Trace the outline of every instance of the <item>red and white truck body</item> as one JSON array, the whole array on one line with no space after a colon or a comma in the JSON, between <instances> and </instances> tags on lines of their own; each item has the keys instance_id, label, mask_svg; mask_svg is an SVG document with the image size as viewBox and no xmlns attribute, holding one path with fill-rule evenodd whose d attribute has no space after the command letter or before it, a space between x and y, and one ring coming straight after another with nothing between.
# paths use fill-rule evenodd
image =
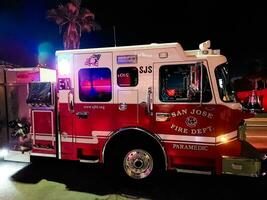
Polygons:
<instances>
[{"instance_id":1,"label":"red and white truck body","mask_svg":"<svg viewBox=\"0 0 267 200\"><path fill-rule=\"evenodd\" d=\"M137 179L146 178L161 167L165 169L177 169L178 171L211 173L216 171L216 174L227 173L254 176L261 175L260 163L262 158L245 140L242 108L240 104L235 102L228 86L226 59L218 50L213 50L202 46L200 50L184 51L179 43L167 43L165 44L157 44L121 47L57 51L57 82L51 85L51 91L56 97L49 106L32 106L32 133L33 143L32 156L54 157L66 160L79 160L85 162L93 162L108 163L121 162L118 167L123 169L128 176ZM251 166L260 166L252 172L246 170Z\"/></svg>"}]
</instances>

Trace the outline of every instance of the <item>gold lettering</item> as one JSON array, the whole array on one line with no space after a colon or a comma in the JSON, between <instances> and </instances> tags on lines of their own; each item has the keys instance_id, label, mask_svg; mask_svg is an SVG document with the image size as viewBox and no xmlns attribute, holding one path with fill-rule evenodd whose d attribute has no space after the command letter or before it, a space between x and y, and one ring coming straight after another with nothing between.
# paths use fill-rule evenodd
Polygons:
<instances>
[{"instance_id":1,"label":"gold lettering","mask_svg":"<svg viewBox=\"0 0 267 200\"><path fill-rule=\"evenodd\" d=\"M187 134L188 133L188 129L186 128L185 127L183 133Z\"/></svg>"},{"instance_id":2,"label":"gold lettering","mask_svg":"<svg viewBox=\"0 0 267 200\"><path fill-rule=\"evenodd\" d=\"M208 113L205 111L203 111L202 114L203 117L206 117Z\"/></svg>"},{"instance_id":3,"label":"gold lettering","mask_svg":"<svg viewBox=\"0 0 267 200\"><path fill-rule=\"evenodd\" d=\"M201 110L196 110L196 115L201 115L202 111L201 113Z\"/></svg>"},{"instance_id":4,"label":"gold lettering","mask_svg":"<svg viewBox=\"0 0 267 200\"><path fill-rule=\"evenodd\" d=\"M213 114L212 113L208 113L207 118L212 119L213 118Z\"/></svg>"},{"instance_id":5,"label":"gold lettering","mask_svg":"<svg viewBox=\"0 0 267 200\"><path fill-rule=\"evenodd\" d=\"M173 144L173 149L186 150L201 151L208 151L208 146L197 145L181 144Z\"/></svg>"},{"instance_id":6,"label":"gold lettering","mask_svg":"<svg viewBox=\"0 0 267 200\"><path fill-rule=\"evenodd\" d=\"M179 132L183 133L183 129L184 128L180 127L178 128L178 132Z\"/></svg>"},{"instance_id":7,"label":"gold lettering","mask_svg":"<svg viewBox=\"0 0 267 200\"><path fill-rule=\"evenodd\" d=\"M197 129L197 133L200 134L202 134L202 129Z\"/></svg>"},{"instance_id":8,"label":"gold lettering","mask_svg":"<svg viewBox=\"0 0 267 200\"><path fill-rule=\"evenodd\" d=\"M177 116L181 116L182 114L178 109L177 114Z\"/></svg>"},{"instance_id":9,"label":"gold lettering","mask_svg":"<svg viewBox=\"0 0 267 200\"><path fill-rule=\"evenodd\" d=\"M183 115L187 114L187 109L183 109L182 112Z\"/></svg>"},{"instance_id":10,"label":"gold lettering","mask_svg":"<svg viewBox=\"0 0 267 200\"><path fill-rule=\"evenodd\" d=\"M208 126L207 128L211 133L213 130L212 126Z\"/></svg>"}]
</instances>

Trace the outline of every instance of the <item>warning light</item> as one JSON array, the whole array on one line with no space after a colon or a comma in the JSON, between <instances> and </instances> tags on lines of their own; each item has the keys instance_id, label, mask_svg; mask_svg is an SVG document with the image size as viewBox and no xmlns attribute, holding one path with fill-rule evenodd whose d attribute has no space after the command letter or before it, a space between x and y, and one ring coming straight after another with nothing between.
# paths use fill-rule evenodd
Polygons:
<instances>
[{"instance_id":1,"label":"warning light","mask_svg":"<svg viewBox=\"0 0 267 200\"><path fill-rule=\"evenodd\" d=\"M69 57L63 56L64 57L59 57L58 60L58 70L59 76L69 76L71 73L71 59Z\"/></svg>"}]
</instances>

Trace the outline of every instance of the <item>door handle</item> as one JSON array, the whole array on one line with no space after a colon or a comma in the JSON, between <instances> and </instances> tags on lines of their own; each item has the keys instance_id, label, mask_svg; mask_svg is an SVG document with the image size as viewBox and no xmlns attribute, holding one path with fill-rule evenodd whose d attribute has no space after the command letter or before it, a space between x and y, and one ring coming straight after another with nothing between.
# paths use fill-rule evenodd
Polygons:
<instances>
[{"instance_id":1,"label":"door handle","mask_svg":"<svg viewBox=\"0 0 267 200\"><path fill-rule=\"evenodd\" d=\"M79 119L87 119L88 117L88 112L77 112L76 115Z\"/></svg>"},{"instance_id":2,"label":"door handle","mask_svg":"<svg viewBox=\"0 0 267 200\"><path fill-rule=\"evenodd\" d=\"M153 116L153 96L152 87L150 87L148 88L147 99L147 113L149 116Z\"/></svg>"},{"instance_id":3,"label":"door handle","mask_svg":"<svg viewBox=\"0 0 267 200\"><path fill-rule=\"evenodd\" d=\"M124 111L127 110L127 104L125 103L120 103L118 108L119 108L120 111Z\"/></svg>"}]
</instances>

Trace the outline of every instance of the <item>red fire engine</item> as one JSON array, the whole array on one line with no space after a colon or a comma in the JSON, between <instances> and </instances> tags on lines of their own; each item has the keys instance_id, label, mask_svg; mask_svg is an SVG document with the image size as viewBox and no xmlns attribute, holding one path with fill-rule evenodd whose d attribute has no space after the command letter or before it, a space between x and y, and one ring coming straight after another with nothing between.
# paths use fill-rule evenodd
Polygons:
<instances>
[{"instance_id":1,"label":"red fire engine","mask_svg":"<svg viewBox=\"0 0 267 200\"><path fill-rule=\"evenodd\" d=\"M261 165L265 157L245 141L245 131L244 115L241 104L235 102L234 97L231 90L226 58L220 54L220 50L213 50L209 48L210 42L201 43L199 50L184 51L179 43L156 44L120 47L57 51L57 83L42 82L33 83L29 84L29 96L27 102L31 105L32 133L33 146L31 156L53 157L65 160L77 160L90 163L105 163L109 167L119 170L133 179L146 179L161 171L174 169L179 172L229 174L233 174L249 176L259 176L263 174Z\"/></svg>"}]
</instances>

